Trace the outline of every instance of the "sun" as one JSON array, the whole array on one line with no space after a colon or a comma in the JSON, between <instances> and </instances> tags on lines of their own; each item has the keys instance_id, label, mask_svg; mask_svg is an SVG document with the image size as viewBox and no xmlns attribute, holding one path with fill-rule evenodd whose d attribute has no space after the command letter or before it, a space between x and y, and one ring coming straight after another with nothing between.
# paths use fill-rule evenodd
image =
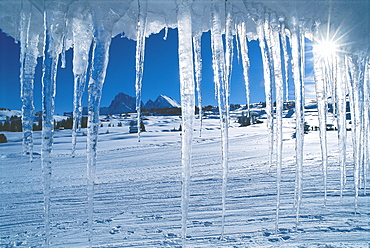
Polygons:
<instances>
[{"instance_id":1,"label":"sun","mask_svg":"<svg viewBox=\"0 0 370 248\"><path fill-rule=\"evenodd\" d=\"M324 40L320 41L317 41L315 45L315 49L319 56L324 59L329 59L336 55L338 51L338 45L335 41L329 40Z\"/></svg>"}]
</instances>

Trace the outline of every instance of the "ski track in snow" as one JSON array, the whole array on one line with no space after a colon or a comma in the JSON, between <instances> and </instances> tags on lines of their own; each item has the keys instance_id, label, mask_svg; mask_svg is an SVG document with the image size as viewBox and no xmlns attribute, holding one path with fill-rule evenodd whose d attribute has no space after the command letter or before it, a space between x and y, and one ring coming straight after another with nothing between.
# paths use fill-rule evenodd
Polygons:
<instances>
[{"instance_id":1,"label":"ski track in snow","mask_svg":"<svg viewBox=\"0 0 370 248\"><path fill-rule=\"evenodd\" d=\"M276 179L276 164L268 168L267 130L264 124L239 128L231 122L228 191L224 240L220 240L222 206L221 199L222 170L221 165L221 141L217 127L218 119L204 119L205 129L202 137L195 138L191 174L187 247L323 247L328 244L334 247L368 247L370 232L370 218L369 197L361 195L358 201L358 214L354 214L353 161L347 161L347 184L343 194L343 203L340 202L340 176L336 132L328 132L328 200L325 208L318 132L311 132L305 135L303 194L300 224L295 227L294 190L295 176L294 139L289 138L293 130L285 118L279 232L275 235ZM94 202L93 247L181 247L181 132L160 132L168 128L177 127L181 120L177 117L151 117L147 130L159 123L163 125L142 134L142 141L137 144L135 134L122 133L122 128L110 128L110 134L105 134L105 127L100 129ZM40 156L36 154L32 164L27 157L20 156L21 146L20 133L9 134L10 140L17 140L0 146L0 199L0 247L40 247L44 239L42 177L40 165ZM86 161L84 136L78 136L76 157L72 159L69 155L71 131L56 131L52 173L50 217L51 221L50 246L55 247L88 247L87 214ZM40 134L35 132L35 152L40 148Z\"/></svg>"}]
</instances>

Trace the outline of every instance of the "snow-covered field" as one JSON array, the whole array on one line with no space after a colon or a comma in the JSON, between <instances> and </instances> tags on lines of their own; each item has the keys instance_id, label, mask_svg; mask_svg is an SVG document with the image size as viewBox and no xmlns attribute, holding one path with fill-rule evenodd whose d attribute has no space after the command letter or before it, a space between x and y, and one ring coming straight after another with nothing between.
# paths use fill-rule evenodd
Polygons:
<instances>
[{"instance_id":1,"label":"snow-covered field","mask_svg":"<svg viewBox=\"0 0 370 248\"><path fill-rule=\"evenodd\" d=\"M268 167L268 139L266 123L240 128L236 122L231 123L229 144L230 151L225 239L220 241L221 223L221 182L222 176L219 119L206 118L201 138L198 134L198 121L194 135L193 160L191 180L187 247L370 247L370 195L364 196L362 189L358 201L358 208L355 214L354 204L352 148L348 146L347 181L343 199L339 197L340 183L340 170L338 162L337 133L333 131L329 132L328 202L324 207L319 132L312 131L305 135L303 196L299 226L295 224L294 192L295 168L295 141L292 137L294 130L293 118L284 118L284 150L282 178L282 189L279 232L275 235L276 180L276 166ZM182 120L178 117L165 117L151 116L144 122L147 132L142 133L141 142L137 142L137 135L128 133L129 118L110 120L114 127L108 127L108 122L103 122L104 127L100 128L94 204L94 234L92 243L94 247L181 247L181 132L170 132L179 128ZM28 163L28 158L21 155L21 133L5 133L9 143L0 144L0 247L42 247L44 236L42 178L40 157L41 133L35 131L35 158L33 163ZM75 159L70 156L71 130L56 130L52 170L51 224L51 247L88 247L86 173L86 136L79 134ZM352 133L348 131L348 140L350 145ZM123 127L116 127L121 120Z\"/></svg>"}]
</instances>

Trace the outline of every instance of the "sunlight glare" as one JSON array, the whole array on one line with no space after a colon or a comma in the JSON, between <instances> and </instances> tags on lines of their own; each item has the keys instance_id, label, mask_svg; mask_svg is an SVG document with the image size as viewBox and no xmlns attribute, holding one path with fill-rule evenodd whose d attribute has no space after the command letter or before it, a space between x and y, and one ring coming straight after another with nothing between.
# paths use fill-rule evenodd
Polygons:
<instances>
[{"instance_id":1,"label":"sunlight glare","mask_svg":"<svg viewBox=\"0 0 370 248\"><path fill-rule=\"evenodd\" d=\"M318 52L322 58L329 58L335 55L337 51L337 44L334 42L330 40L323 40L325 41L321 41L316 44L316 48Z\"/></svg>"}]
</instances>

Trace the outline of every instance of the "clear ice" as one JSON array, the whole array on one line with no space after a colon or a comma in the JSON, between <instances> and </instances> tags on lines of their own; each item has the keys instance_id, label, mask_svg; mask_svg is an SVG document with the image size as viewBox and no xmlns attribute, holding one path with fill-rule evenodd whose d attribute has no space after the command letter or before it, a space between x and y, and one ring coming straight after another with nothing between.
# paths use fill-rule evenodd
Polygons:
<instances>
[{"instance_id":1,"label":"clear ice","mask_svg":"<svg viewBox=\"0 0 370 248\"><path fill-rule=\"evenodd\" d=\"M224 239L224 233L226 209L227 184L228 172L228 136L229 114L229 106L228 102L229 92L229 78L231 71L231 67L230 61L230 42L227 41L228 37L226 39L226 52L223 44L221 22L221 13L220 15L222 5L213 1L212 6L211 18L212 23L211 30L211 37L212 59L214 75L214 80L219 113L221 132L222 154L222 210L221 239ZM225 33L231 32L229 30Z\"/></svg>"},{"instance_id":2,"label":"clear ice","mask_svg":"<svg viewBox=\"0 0 370 248\"><path fill-rule=\"evenodd\" d=\"M136 78L135 82L136 98L137 123L138 135L138 141L140 141L141 125L141 101L142 81L144 69L145 42L146 38L146 19L147 5L147 1L142 2L138 1L138 19L137 23L136 54Z\"/></svg>"},{"instance_id":3,"label":"clear ice","mask_svg":"<svg viewBox=\"0 0 370 248\"><path fill-rule=\"evenodd\" d=\"M195 98L193 61L192 30L192 18L190 1L184 0L179 3L177 16L179 45L178 44L179 65L181 102L182 120L182 180L181 178L182 186L182 197L181 201L182 221L182 238L183 246L185 247L185 241L187 237L187 223L190 192L189 194L191 161L192 155L192 144L194 123Z\"/></svg>"},{"instance_id":4,"label":"clear ice","mask_svg":"<svg viewBox=\"0 0 370 248\"><path fill-rule=\"evenodd\" d=\"M34 80L35 70L37 63L38 51L37 46L39 38L39 35L30 31L32 16L32 5L29 3L22 6L19 28L20 32L20 42L21 46L20 57L20 79L21 89L22 111L23 144L23 153L30 155L30 162L33 158L33 133L34 105L33 100Z\"/></svg>"}]
</instances>

